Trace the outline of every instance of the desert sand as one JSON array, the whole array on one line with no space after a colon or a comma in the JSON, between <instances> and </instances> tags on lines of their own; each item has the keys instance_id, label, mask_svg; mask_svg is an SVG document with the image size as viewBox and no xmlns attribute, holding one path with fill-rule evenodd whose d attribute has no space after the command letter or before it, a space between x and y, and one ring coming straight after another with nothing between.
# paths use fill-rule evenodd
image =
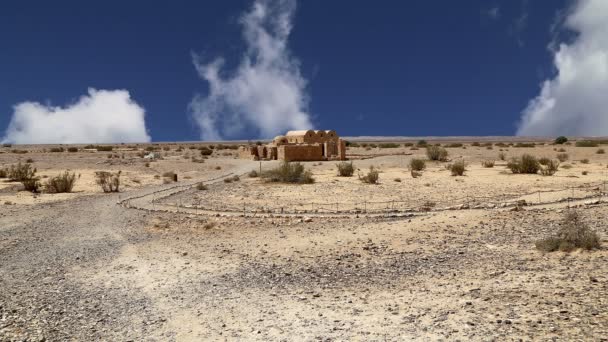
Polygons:
<instances>
[{"instance_id":1,"label":"desert sand","mask_svg":"<svg viewBox=\"0 0 608 342\"><path fill-rule=\"evenodd\" d=\"M402 145L407 141L392 138L399 148L371 147L384 139L354 139L359 146L347 149L356 171L352 177L337 177L336 161L302 163L314 176L314 184L279 184L248 176L250 170L270 170L279 162L236 159L236 150L218 148L205 160L196 149L206 143L158 143L160 160L141 158L152 145L115 146L112 152L83 151L75 152L50 152L50 145L0 147L0 168L29 160L43 181L66 170L79 175L72 194L26 193L19 182L0 181L0 340L113 340L190 341L213 340L305 341L364 340L605 340L608 336L608 191L608 155L596 153L599 148L551 144L550 140L536 139L536 147L508 146L516 139L492 137L490 146L481 138L438 139L442 145L464 142L463 147L450 147L447 162L428 162L420 177L412 178L408 165L412 158L426 158L425 149ZM535 242L556 232L566 211L575 209L603 241L600 250L544 253L535 248ZM554 176L513 174L506 166L508 159L526 154L554 159L559 152L569 154ZM95 182L95 172L121 170L121 192L105 194ZM464 176L452 176L445 165L463 159L468 167ZM379 184L365 184L359 180L372 166L379 171ZM177 173L178 183L164 176L169 172ZM495 160L493 168L482 167L482 161Z\"/></svg>"}]
</instances>

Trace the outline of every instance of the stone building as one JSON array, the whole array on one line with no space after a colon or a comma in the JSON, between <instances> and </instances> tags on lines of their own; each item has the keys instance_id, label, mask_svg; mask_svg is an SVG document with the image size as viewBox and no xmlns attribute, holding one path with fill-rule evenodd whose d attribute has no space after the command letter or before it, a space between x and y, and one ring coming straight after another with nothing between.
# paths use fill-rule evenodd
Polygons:
<instances>
[{"instance_id":1,"label":"stone building","mask_svg":"<svg viewBox=\"0 0 608 342\"><path fill-rule=\"evenodd\" d=\"M239 156L242 158L258 160L309 161L340 160L346 160L346 145L344 140L340 139L336 132L332 130L303 130L299 131L289 131L283 136L277 136L268 145L244 146L239 146Z\"/></svg>"}]
</instances>

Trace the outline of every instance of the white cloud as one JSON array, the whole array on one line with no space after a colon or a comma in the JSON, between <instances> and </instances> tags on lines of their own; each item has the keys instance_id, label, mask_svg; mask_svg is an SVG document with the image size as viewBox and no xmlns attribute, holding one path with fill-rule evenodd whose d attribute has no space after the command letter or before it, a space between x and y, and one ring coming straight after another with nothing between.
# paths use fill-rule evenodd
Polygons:
<instances>
[{"instance_id":1,"label":"white cloud","mask_svg":"<svg viewBox=\"0 0 608 342\"><path fill-rule=\"evenodd\" d=\"M495 6L487 10L485 14L491 19L495 20L499 19L501 14L499 6Z\"/></svg>"},{"instance_id":2,"label":"white cloud","mask_svg":"<svg viewBox=\"0 0 608 342\"><path fill-rule=\"evenodd\" d=\"M131 99L128 90L97 90L90 88L87 95L82 96L78 101L65 107L55 107L34 102L23 102L14 106L14 113L2 141L20 144L69 143L99 143L122 142L149 142L150 138L147 133L144 119L145 113L144 109Z\"/></svg>"},{"instance_id":3,"label":"white cloud","mask_svg":"<svg viewBox=\"0 0 608 342\"><path fill-rule=\"evenodd\" d=\"M209 92L206 96L200 95L195 96L189 106L192 115L201 130L201 138L208 140L218 140L228 137L237 137L244 132L251 132L261 137L272 137L290 129L305 129L312 128L311 118L307 112L308 100L305 89L307 81L300 74L298 61L292 57L288 48L288 40L296 7L296 0L256 0L249 11L240 20L247 49L237 69L226 77L221 76L224 60L219 58L209 63L203 63L197 55L193 57L195 66L201 78L209 83Z\"/></svg>"},{"instance_id":4,"label":"white cloud","mask_svg":"<svg viewBox=\"0 0 608 342\"><path fill-rule=\"evenodd\" d=\"M578 35L571 43L561 43L554 52L554 63L557 73L556 77L543 82L540 94L530 102L523 112L518 132L519 135L608 135L608 0L579 0L565 20L565 27Z\"/></svg>"}]
</instances>

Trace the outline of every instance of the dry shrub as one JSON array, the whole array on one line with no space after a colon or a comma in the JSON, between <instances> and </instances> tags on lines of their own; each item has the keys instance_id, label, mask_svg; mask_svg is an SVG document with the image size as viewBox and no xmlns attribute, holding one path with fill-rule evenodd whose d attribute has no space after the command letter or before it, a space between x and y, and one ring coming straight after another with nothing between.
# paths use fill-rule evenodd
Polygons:
<instances>
[{"instance_id":1,"label":"dry shrub","mask_svg":"<svg viewBox=\"0 0 608 342\"><path fill-rule=\"evenodd\" d=\"M579 161L583 164L589 164L590 160L589 162L589 159L586 158Z\"/></svg>"},{"instance_id":2,"label":"dry shrub","mask_svg":"<svg viewBox=\"0 0 608 342\"><path fill-rule=\"evenodd\" d=\"M53 153L62 152L64 152L64 148L62 147L53 147L52 149L51 147L49 151Z\"/></svg>"},{"instance_id":3,"label":"dry shrub","mask_svg":"<svg viewBox=\"0 0 608 342\"><path fill-rule=\"evenodd\" d=\"M208 188L204 183L201 182L197 183L196 188L196 189L201 191L204 190L208 190Z\"/></svg>"},{"instance_id":4,"label":"dry shrub","mask_svg":"<svg viewBox=\"0 0 608 342\"><path fill-rule=\"evenodd\" d=\"M264 172L260 175L265 181L270 182L292 183L303 184L307 184L314 183L314 179L311 172L309 170L305 170L303 165L298 162L291 163L284 160L278 167Z\"/></svg>"},{"instance_id":5,"label":"dry shrub","mask_svg":"<svg viewBox=\"0 0 608 342\"><path fill-rule=\"evenodd\" d=\"M20 182L25 180L29 180L35 178L35 173L38 171L34 168L32 168L32 165L28 163L23 164L19 162L17 165L12 165L7 171L7 176L10 181L15 181Z\"/></svg>"},{"instance_id":6,"label":"dry shrub","mask_svg":"<svg viewBox=\"0 0 608 342\"><path fill-rule=\"evenodd\" d=\"M64 173L54 177L48 179L45 184L45 190L50 193L71 193L77 179L75 173L70 173L66 170Z\"/></svg>"},{"instance_id":7,"label":"dry shrub","mask_svg":"<svg viewBox=\"0 0 608 342\"><path fill-rule=\"evenodd\" d=\"M394 181L397 182L401 182L402 181L401 178L394 178Z\"/></svg>"},{"instance_id":8,"label":"dry shrub","mask_svg":"<svg viewBox=\"0 0 608 342\"><path fill-rule=\"evenodd\" d=\"M435 161L445 161L447 160L448 152L447 150L439 146L427 146L427 151L426 151L428 159Z\"/></svg>"},{"instance_id":9,"label":"dry shrub","mask_svg":"<svg viewBox=\"0 0 608 342\"><path fill-rule=\"evenodd\" d=\"M416 172L418 171L411 170L410 173L412 177L413 178L417 178L423 175L422 174L421 172Z\"/></svg>"},{"instance_id":10,"label":"dry shrub","mask_svg":"<svg viewBox=\"0 0 608 342\"><path fill-rule=\"evenodd\" d=\"M498 152L498 159L504 161L506 158L506 154L504 152L500 152L499 154Z\"/></svg>"},{"instance_id":11,"label":"dry shrub","mask_svg":"<svg viewBox=\"0 0 608 342\"><path fill-rule=\"evenodd\" d=\"M587 171L582 171L581 174L586 176L586 174L587 176L589 172Z\"/></svg>"},{"instance_id":12,"label":"dry shrub","mask_svg":"<svg viewBox=\"0 0 608 342\"><path fill-rule=\"evenodd\" d=\"M448 165L448 169L451 171L451 175L454 176L463 176L466 170L466 164L464 160L458 160L452 164Z\"/></svg>"},{"instance_id":13,"label":"dry shrub","mask_svg":"<svg viewBox=\"0 0 608 342\"><path fill-rule=\"evenodd\" d=\"M558 153L556 156L556 157L560 162L564 162L568 160L569 159L569 155L566 153Z\"/></svg>"},{"instance_id":14,"label":"dry shrub","mask_svg":"<svg viewBox=\"0 0 608 342\"><path fill-rule=\"evenodd\" d=\"M256 178L259 177L259 173L255 170L251 170L248 174L248 177L252 178Z\"/></svg>"},{"instance_id":15,"label":"dry shrub","mask_svg":"<svg viewBox=\"0 0 608 342\"><path fill-rule=\"evenodd\" d=\"M76 147L71 147L67 148L67 151L71 153L73 153L78 152L78 148Z\"/></svg>"},{"instance_id":16,"label":"dry shrub","mask_svg":"<svg viewBox=\"0 0 608 342\"><path fill-rule=\"evenodd\" d=\"M535 174L540 170L540 165L537 159L533 156L525 154L519 158L513 158L508 162L507 167L515 174Z\"/></svg>"},{"instance_id":17,"label":"dry shrub","mask_svg":"<svg viewBox=\"0 0 608 342\"><path fill-rule=\"evenodd\" d=\"M214 150L207 147L202 147L199 149L202 156L208 156L212 154Z\"/></svg>"},{"instance_id":18,"label":"dry shrub","mask_svg":"<svg viewBox=\"0 0 608 342\"><path fill-rule=\"evenodd\" d=\"M605 150L600 148L600 150L599 148L596 152L596 154L605 154Z\"/></svg>"},{"instance_id":19,"label":"dry shrub","mask_svg":"<svg viewBox=\"0 0 608 342\"><path fill-rule=\"evenodd\" d=\"M560 228L555 236L550 237L540 240L535 243L537 249L546 252L560 251L569 252L579 248L586 250L600 249L601 242L598 234L590 229L582 220L578 212L573 210L567 212Z\"/></svg>"},{"instance_id":20,"label":"dry shrub","mask_svg":"<svg viewBox=\"0 0 608 342\"><path fill-rule=\"evenodd\" d=\"M208 222L204 224L203 228L206 230L212 229L213 228L217 226L217 223L213 221L208 221Z\"/></svg>"},{"instance_id":21,"label":"dry shrub","mask_svg":"<svg viewBox=\"0 0 608 342\"><path fill-rule=\"evenodd\" d=\"M546 166L547 165L551 162L551 159L546 157L542 157L538 159L539 164L542 165Z\"/></svg>"},{"instance_id":22,"label":"dry shrub","mask_svg":"<svg viewBox=\"0 0 608 342\"><path fill-rule=\"evenodd\" d=\"M426 164L425 160L421 159L413 158L415 159L411 159L409 165L410 166L410 170L417 171L421 171L425 169L426 168Z\"/></svg>"},{"instance_id":23,"label":"dry shrub","mask_svg":"<svg viewBox=\"0 0 608 342\"><path fill-rule=\"evenodd\" d=\"M0 169L0 178L7 178L8 174L8 171L5 169Z\"/></svg>"},{"instance_id":24,"label":"dry shrub","mask_svg":"<svg viewBox=\"0 0 608 342\"><path fill-rule=\"evenodd\" d=\"M343 177L350 177L353 175L354 171L354 166L352 162L348 163L349 162L342 162L337 164L338 174L338 176Z\"/></svg>"},{"instance_id":25,"label":"dry shrub","mask_svg":"<svg viewBox=\"0 0 608 342\"><path fill-rule=\"evenodd\" d=\"M565 164L561 166L563 169L571 169L572 167L573 166L569 164Z\"/></svg>"},{"instance_id":26,"label":"dry shrub","mask_svg":"<svg viewBox=\"0 0 608 342\"><path fill-rule=\"evenodd\" d=\"M446 144L445 147L448 148L458 148L463 147L463 144L461 143L449 143L451 144Z\"/></svg>"},{"instance_id":27,"label":"dry shrub","mask_svg":"<svg viewBox=\"0 0 608 342\"><path fill-rule=\"evenodd\" d=\"M115 192L119 192L121 170L116 173L113 173L105 171L97 171L95 173L96 183L101 186L102 190L106 193Z\"/></svg>"},{"instance_id":28,"label":"dry shrub","mask_svg":"<svg viewBox=\"0 0 608 342\"><path fill-rule=\"evenodd\" d=\"M223 181L225 183L232 183L232 181L233 181L231 177L227 177L229 178L224 178Z\"/></svg>"},{"instance_id":29,"label":"dry shrub","mask_svg":"<svg viewBox=\"0 0 608 342\"><path fill-rule=\"evenodd\" d=\"M359 179L363 182L369 184L377 184L379 179L379 171L378 171L373 167L375 166L370 166L370 169L368 173L364 176L363 177L359 176Z\"/></svg>"},{"instance_id":30,"label":"dry shrub","mask_svg":"<svg viewBox=\"0 0 608 342\"><path fill-rule=\"evenodd\" d=\"M534 143L529 143L519 142L514 145L514 147L519 148L532 148L536 146Z\"/></svg>"},{"instance_id":31,"label":"dry shrub","mask_svg":"<svg viewBox=\"0 0 608 342\"><path fill-rule=\"evenodd\" d=\"M546 160L539 161L540 165L540 171L543 176L551 176L555 174L558 170L560 164L559 161L552 160L548 159L548 161ZM542 159L546 159L548 158L544 158Z\"/></svg>"},{"instance_id":32,"label":"dry shrub","mask_svg":"<svg viewBox=\"0 0 608 342\"><path fill-rule=\"evenodd\" d=\"M482 161L482 163L481 163L483 167L488 168L493 168L495 164L495 161L491 160L485 160L487 161Z\"/></svg>"}]
</instances>

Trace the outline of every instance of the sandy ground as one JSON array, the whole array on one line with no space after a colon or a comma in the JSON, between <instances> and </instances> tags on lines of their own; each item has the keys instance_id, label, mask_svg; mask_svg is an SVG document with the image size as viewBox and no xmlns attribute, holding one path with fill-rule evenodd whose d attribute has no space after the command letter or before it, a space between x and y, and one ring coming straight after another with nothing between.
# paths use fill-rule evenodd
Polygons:
<instances>
[{"instance_id":1,"label":"sandy ground","mask_svg":"<svg viewBox=\"0 0 608 342\"><path fill-rule=\"evenodd\" d=\"M372 158L353 161L363 174L372 165L381 170L379 185L362 184L357 178L336 177L335 162L305 163L316 179L315 184L294 186L270 184L242 175L240 181L228 183L219 180L204 191L191 190L163 199L163 203L200 204L218 209L218 215L151 212L117 206L117 201L173 186L164 183L163 172L177 171L180 185L258 168L260 163L236 159L227 149L201 163L190 160L195 150L174 151L180 145L171 145L164 158L147 166L135 151L125 151L125 158L107 158L107 153L41 153L33 146L28 154L1 153L0 162L4 165L32 157L40 175L51 176L68 169L81 175L72 194L32 194L20 191L16 183L1 183L0 201L0 340L150 340L167 341L234 340L396 340L605 340L608 336L608 216L605 203L578 208L588 224L601 235L604 247L598 251L544 254L534 249L534 241L556 232L566 204L545 210L474 209L424 212L411 218L370 217L324 218L226 216L219 212L246 204L250 207L306 207L306 203L353 203L362 201L402 201L405 207L417 208L432 202L435 208L462 204L462 198L473 204L521 199L533 204L541 192L541 203L600 193L606 176L608 158L594 149L563 146L570 156L571 169L561 169L554 177L509 174L500 160L494 168L481 168L481 160L496 159L500 147L449 148L451 159L464 158L469 167L465 177L452 177L442 163L430 163L420 178L412 179L406 167L412 157L423 157L423 150L350 148L350 154ZM102 170L123 171L124 188L120 194L103 194L94 182L94 172ZM555 145L530 148L503 148L508 157L524 153L553 157ZM264 169L276 163L262 163Z\"/></svg>"}]
</instances>

